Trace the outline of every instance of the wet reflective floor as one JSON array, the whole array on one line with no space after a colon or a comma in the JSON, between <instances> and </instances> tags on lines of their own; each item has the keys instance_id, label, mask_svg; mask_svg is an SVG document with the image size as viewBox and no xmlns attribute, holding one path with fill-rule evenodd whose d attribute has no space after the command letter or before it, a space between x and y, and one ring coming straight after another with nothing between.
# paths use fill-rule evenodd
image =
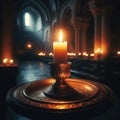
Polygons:
<instances>
[{"instance_id":1,"label":"wet reflective floor","mask_svg":"<svg viewBox=\"0 0 120 120\"><path fill-rule=\"evenodd\" d=\"M51 77L50 76L50 72L49 65L39 61L27 61L19 63L19 73L17 77L17 80L16 85L18 85L33 81L40 80L47 78ZM30 119L16 113L12 109L8 107L7 110L6 120L30 120Z\"/></svg>"},{"instance_id":2,"label":"wet reflective floor","mask_svg":"<svg viewBox=\"0 0 120 120\"><path fill-rule=\"evenodd\" d=\"M50 76L50 70L49 65L42 62L36 61L31 61L33 62L27 61L29 62L23 62L19 64L19 74L17 78L17 84L20 84L28 82L42 79L49 78Z\"/></svg>"}]
</instances>

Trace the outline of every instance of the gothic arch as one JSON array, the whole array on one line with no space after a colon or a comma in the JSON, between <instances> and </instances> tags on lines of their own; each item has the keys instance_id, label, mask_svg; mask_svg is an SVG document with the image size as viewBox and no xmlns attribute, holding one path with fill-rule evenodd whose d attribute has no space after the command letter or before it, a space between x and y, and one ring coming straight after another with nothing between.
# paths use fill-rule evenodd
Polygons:
<instances>
[{"instance_id":1,"label":"gothic arch","mask_svg":"<svg viewBox=\"0 0 120 120\"><path fill-rule=\"evenodd\" d=\"M67 7L63 12L62 16L61 17L61 25L63 25L65 27L69 26L71 23L72 11L70 7ZM67 22L66 23L66 21L67 21Z\"/></svg>"},{"instance_id":2,"label":"gothic arch","mask_svg":"<svg viewBox=\"0 0 120 120\"><path fill-rule=\"evenodd\" d=\"M93 48L94 44L94 20L93 16L90 11L89 9L89 5L87 0L77 0L75 10L75 14L74 15L75 17L79 17L84 19L88 19L88 23L87 24L89 25L88 28L86 35L86 52L91 53L93 53L94 49L93 51L94 46Z\"/></svg>"},{"instance_id":3,"label":"gothic arch","mask_svg":"<svg viewBox=\"0 0 120 120\"><path fill-rule=\"evenodd\" d=\"M89 16L89 11L88 2L85 0L78 0L76 3L75 12L75 16L81 16L85 17Z\"/></svg>"}]
</instances>

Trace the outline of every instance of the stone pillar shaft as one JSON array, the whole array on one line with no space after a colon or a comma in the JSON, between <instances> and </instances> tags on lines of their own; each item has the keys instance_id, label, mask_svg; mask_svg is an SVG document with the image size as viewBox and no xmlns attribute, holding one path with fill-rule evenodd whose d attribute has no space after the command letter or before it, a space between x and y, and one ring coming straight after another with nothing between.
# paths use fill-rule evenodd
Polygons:
<instances>
[{"instance_id":1,"label":"stone pillar shaft","mask_svg":"<svg viewBox=\"0 0 120 120\"><path fill-rule=\"evenodd\" d=\"M110 48L110 34L109 23L110 15L109 17L111 8L106 8L108 7L102 9L102 30L101 34L102 32L101 37L101 48L104 52L104 56L102 57L106 58L108 55L109 57L110 51L111 53Z\"/></svg>"},{"instance_id":2,"label":"stone pillar shaft","mask_svg":"<svg viewBox=\"0 0 120 120\"><path fill-rule=\"evenodd\" d=\"M95 23L94 30L95 28L94 35L94 51L95 53L98 48L101 48L101 16L95 16Z\"/></svg>"},{"instance_id":3,"label":"stone pillar shaft","mask_svg":"<svg viewBox=\"0 0 120 120\"><path fill-rule=\"evenodd\" d=\"M13 25L12 21L13 23L13 17L12 19L13 15L13 13L12 9L13 11L12 6L12 2L11 4L8 0L8 2L4 2L3 4L2 13L3 11L2 18L2 25L3 23L2 32L2 40L1 45L2 43L1 47L2 45L1 49L2 48L1 52L2 51L1 55L2 59L6 58L11 59L12 57L12 46L13 42L12 44L13 38Z\"/></svg>"},{"instance_id":4,"label":"stone pillar shaft","mask_svg":"<svg viewBox=\"0 0 120 120\"><path fill-rule=\"evenodd\" d=\"M107 4L105 7L104 5L104 1L100 0L102 1L96 0L92 0L89 2L89 6L90 10L94 17L94 27L95 25L94 30L94 52L98 51L96 50L100 48L103 52L102 57L103 59L107 57L110 52L109 35L110 37L109 30L109 21L108 12L109 10Z\"/></svg>"},{"instance_id":5,"label":"stone pillar shaft","mask_svg":"<svg viewBox=\"0 0 120 120\"><path fill-rule=\"evenodd\" d=\"M89 3L89 7L92 14L94 18L94 53L100 48L101 50L101 8L96 6L97 0L91 0Z\"/></svg>"},{"instance_id":6,"label":"stone pillar shaft","mask_svg":"<svg viewBox=\"0 0 120 120\"><path fill-rule=\"evenodd\" d=\"M82 52L87 52L88 51L87 46L87 32L89 24L88 26L88 21L89 20L85 21L86 22L82 24L82 26L81 31L82 29L81 33L82 31L81 36L81 52L84 53Z\"/></svg>"},{"instance_id":7,"label":"stone pillar shaft","mask_svg":"<svg viewBox=\"0 0 120 120\"><path fill-rule=\"evenodd\" d=\"M77 18L72 18L72 22L71 20L73 27L74 25L75 35L75 51L78 56L79 51L80 52L83 53L81 52L86 52L87 48L86 47L86 38L87 40L86 36L88 25L88 19L87 18L79 17L75 17Z\"/></svg>"},{"instance_id":8,"label":"stone pillar shaft","mask_svg":"<svg viewBox=\"0 0 120 120\"><path fill-rule=\"evenodd\" d=\"M81 26L80 19L81 21L80 17L75 17L77 18L72 18L71 21L75 31L75 52L77 56L80 51L80 36L81 30Z\"/></svg>"}]
</instances>

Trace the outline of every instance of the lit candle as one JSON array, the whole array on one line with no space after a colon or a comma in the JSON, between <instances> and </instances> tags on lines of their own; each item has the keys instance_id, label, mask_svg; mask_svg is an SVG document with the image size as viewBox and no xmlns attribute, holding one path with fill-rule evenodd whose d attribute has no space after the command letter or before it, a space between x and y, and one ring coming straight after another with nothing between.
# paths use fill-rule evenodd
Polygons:
<instances>
[{"instance_id":1,"label":"lit candle","mask_svg":"<svg viewBox=\"0 0 120 120\"><path fill-rule=\"evenodd\" d=\"M10 64L13 64L14 60L12 59L9 60Z\"/></svg>"},{"instance_id":2,"label":"lit candle","mask_svg":"<svg viewBox=\"0 0 120 120\"><path fill-rule=\"evenodd\" d=\"M3 61L4 64L7 64L8 62L8 58L4 58Z\"/></svg>"},{"instance_id":3,"label":"lit candle","mask_svg":"<svg viewBox=\"0 0 120 120\"><path fill-rule=\"evenodd\" d=\"M32 48L32 46L29 42L29 44L27 44L27 48Z\"/></svg>"},{"instance_id":4,"label":"lit candle","mask_svg":"<svg viewBox=\"0 0 120 120\"><path fill-rule=\"evenodd\" d=\"M62 36L63 38L62 34L62 30L60 30L59 39L59 41L53 43L53 47L54 57L54 62L57 63L66 63L67 61L67 42L66 41L62 41Z\"/></svg>"}]
</instances>

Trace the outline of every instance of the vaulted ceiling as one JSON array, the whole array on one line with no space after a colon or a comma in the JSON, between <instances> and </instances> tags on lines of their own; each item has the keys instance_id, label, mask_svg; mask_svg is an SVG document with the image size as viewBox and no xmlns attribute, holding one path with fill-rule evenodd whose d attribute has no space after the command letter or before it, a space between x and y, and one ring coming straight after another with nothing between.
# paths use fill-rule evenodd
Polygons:
<instances>
[{"instance_id":1,"label":"vaulted ceiling","mask_svg":"<svg viewBox=\"0 0 120 120\"><path fill-rule=\"evenodd\" d=\"M45 22L51 20L57 13L57 12L60 8L60 7L70 1L68 0L12 0L14 3L17 9L17 11L19 14L21 10L25 8L30 7L34 8L39 12L43 22Z\"/></svg>"}]
</instances>

